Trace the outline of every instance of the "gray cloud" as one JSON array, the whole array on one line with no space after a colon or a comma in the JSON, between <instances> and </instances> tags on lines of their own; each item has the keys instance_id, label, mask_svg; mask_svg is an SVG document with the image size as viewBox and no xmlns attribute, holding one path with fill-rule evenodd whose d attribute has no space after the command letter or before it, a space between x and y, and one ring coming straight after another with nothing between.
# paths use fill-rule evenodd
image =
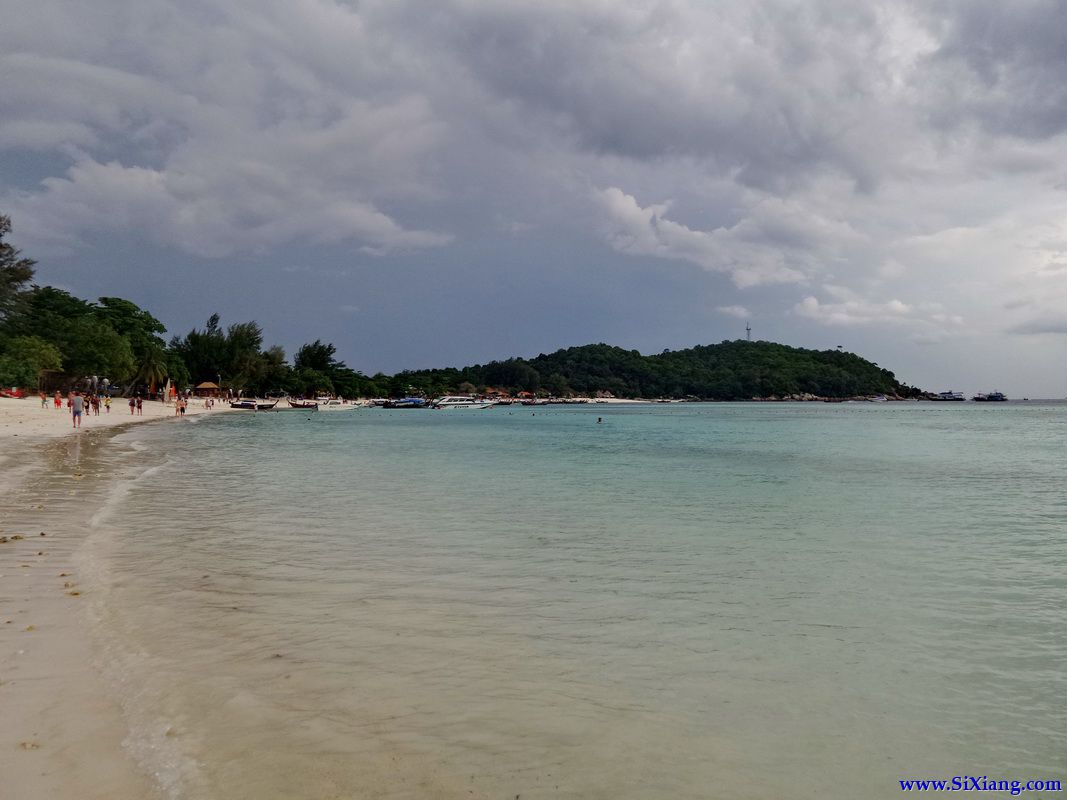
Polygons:
<instances>
[{"instance_id":1,"label":"gray cloud","mask_svg":"<svg viewBox=\"0 0 1067 800\"><path fill-rule=\"evenodd\" d=\"M1010 333L1027 335L1050 334L1067 334L1067 313L1058 315L1048 315L1029 320L1015 325L1008 329Z\"/></svg>"},{"instance_id":2,"label":"gray cloud","mask_svg":"<svg viewBox=\"0 0 1067 800\"><path fill-rule=\"evenodd\" d=\"M934 113L941 124L953 127L970 117L993 132L1040 139L1058 135L1067 128L1067 25L1062 24L1067 9L1060 0L1020 0L1011 4L986 0L956 0L931 6L939 17L931 21L941 30L941 42L929 59L929 66L940 87L931 95L939 107Z\"/></svg>"}]
</instances>

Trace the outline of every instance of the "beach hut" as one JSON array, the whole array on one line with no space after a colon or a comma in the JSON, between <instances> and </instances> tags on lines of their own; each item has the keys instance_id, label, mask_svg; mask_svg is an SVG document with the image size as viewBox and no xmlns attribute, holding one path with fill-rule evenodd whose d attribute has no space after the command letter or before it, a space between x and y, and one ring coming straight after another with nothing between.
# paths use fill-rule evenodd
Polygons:
<instances>
[{"instance_id":1,"label":"beach hut","mask_svg":"<svg viewBox=\"0 0 1067 800\"><path fill-rule=\"evenodd\" d=\"M220 388L218 384L208 381L194 386L196 397L220 397Z\"/></svg>"}]
</instances>

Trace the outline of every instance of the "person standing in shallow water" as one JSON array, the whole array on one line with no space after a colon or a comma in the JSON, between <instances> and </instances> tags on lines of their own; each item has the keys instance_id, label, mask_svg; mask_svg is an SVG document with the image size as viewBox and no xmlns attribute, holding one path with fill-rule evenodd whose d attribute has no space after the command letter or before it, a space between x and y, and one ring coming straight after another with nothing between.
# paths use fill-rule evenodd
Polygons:
<instances>
[{"instance_id":1,"label":"person standing in shallow water","mask_svg":"<svg viewBox=\"0 0 1067 800\"><path fill-rule=\"evenodd\" d=\"M72 423L74 428L80 428L82 415L84 410L84 400L78 391L75 392L71 400Z\"/></svg>"}]
</instances>

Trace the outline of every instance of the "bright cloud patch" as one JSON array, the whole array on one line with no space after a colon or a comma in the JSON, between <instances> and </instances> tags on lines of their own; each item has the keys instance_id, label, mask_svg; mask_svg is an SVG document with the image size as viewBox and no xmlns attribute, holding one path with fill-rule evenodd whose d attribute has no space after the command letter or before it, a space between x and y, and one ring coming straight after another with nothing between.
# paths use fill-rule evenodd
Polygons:
<instances>
[{"instance_id":1,"label":"bright cloud patch","mask_svg":"<svg viewBox=\"0 0 1067 800\"><path fill-rule=\"evenodd\" d=\"M961 316L946 313L939 303L928 303L909 304L897 299L878 301L867 299L844 287L827 285L822 288L831 299L822 301L810 294L793 307L794 312L799 316L830 326L901 326L909 328L914 338L924 341L933 341L959 331L964 322Z\"/></svg>"},{"instance_id":2,"label":"bright cloud patch","mask_svg":"<svg viewBox=\"0 0 1067 800\"><path fill-rule=\"evenodd\" d=\"M746 319L752 316L750 311L746 307L738 305L733 305L729 306L720 306L715 309L719 313L739 319Z\"/></svg>"},{"instance_id":3,"label":"bright cloud patch","mask_svg":"<svg viewBox=\"0 0 1067 800\"><path fill-rule=\"evenodd\" d=\"M732 228L720 228L708 231L695 230L667 218L668 203L641 207L634 197L614 187L599 192L599 198L606 212L606 238L610 245L619 252L631 255L690 261L710 271L728 273L741 288L767 283L804 281L804 273L790 265L787 253L758 241L748 228L759 223L748 221Z\"/></svg>"}]
</instances>

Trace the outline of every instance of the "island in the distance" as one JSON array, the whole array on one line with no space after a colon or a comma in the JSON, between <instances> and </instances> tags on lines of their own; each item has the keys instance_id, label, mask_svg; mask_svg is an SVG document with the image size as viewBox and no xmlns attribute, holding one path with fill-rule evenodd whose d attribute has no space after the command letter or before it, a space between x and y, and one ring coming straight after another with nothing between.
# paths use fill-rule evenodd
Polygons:
<instances>
[{"instance_id":1,"label":"island in the distance","mask_svg":"<svg viewBox=\"0 0 1067 800\"><path fill-rule=\"evenodd\" d=\"M922 390L900 383L893 373L855 354L838 350L812 350L763 341L737 340L650 355L602 344L573 347L527 359L517 358L466 367L402 372L388 381L428 395L455 391L490 392L494 390L548 394L557 397L609 395L620 398L660 398L714 400L787 399L835 399L882 396L889 400L924 397Z\"/></svg>"}]
</instances>

